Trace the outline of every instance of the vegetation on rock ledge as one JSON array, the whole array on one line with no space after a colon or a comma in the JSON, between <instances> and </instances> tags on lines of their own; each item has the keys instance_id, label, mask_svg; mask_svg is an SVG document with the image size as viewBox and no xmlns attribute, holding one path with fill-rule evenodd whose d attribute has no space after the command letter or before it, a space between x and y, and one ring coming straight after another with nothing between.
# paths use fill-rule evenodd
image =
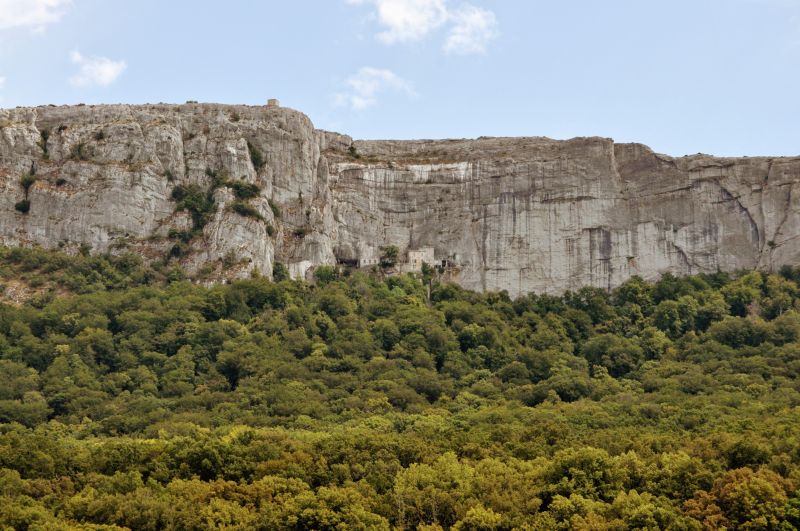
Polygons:
<instances>
[{"instance_id":1,"label":"vegetation on rock ledge","mask_svg":"<svg viewBox=\"0 0 800 531\"><path fill-rule=\"evenodd\" d=\"M176 203L176 211L186 210L192 216L192 231L169 230L169 238L178 240L170 250L169 257L179 258L187 254L191 249L189 243L196 235L200 234L205 226L211 219L217 207L214 195L215 191L221 187L227 187L232 190L236 199L228 208L240 215L263 221L263 217L256 208L246 203L248 199L258 196L260 188L255 184L240 180L230 179L208 168L205 173L212 181L206 190L194 183L177 185L173 188L171 196Z\"/></svg>"}]
</instances>

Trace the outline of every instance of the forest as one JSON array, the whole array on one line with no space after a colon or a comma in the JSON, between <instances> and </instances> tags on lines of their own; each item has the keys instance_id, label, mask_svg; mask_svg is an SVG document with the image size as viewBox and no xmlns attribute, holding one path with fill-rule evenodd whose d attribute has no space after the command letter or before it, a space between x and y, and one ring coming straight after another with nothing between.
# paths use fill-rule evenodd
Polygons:
<instances>
[{"instance_id":1,"label":"forest","mask_svg":"<svg viewBox=\"0 0 800 531\"><path fill-rule=\"evenodd\" d=\"M147 264L135 255L98 255L0 247L0 529L26 530L111 529L463 530L800 529L800 268L684 277L665 276L653 283L635 277L611 292L586 287L558 296L534 294L512 299L505 293L474 293L437 280L435 271L427 268L423 278L318 267L313 282L292 281L278 263L271 279L260 276L205 287L168 263Z\"/></svg>"}]
</instances>

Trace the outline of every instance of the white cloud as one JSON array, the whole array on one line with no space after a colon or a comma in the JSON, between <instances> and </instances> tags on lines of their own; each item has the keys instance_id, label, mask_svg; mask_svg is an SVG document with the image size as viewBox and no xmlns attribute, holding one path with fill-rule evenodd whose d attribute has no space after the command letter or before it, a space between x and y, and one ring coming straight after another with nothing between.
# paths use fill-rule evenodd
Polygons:
<instances>
[{"instance_id":1,"label":"white cloud","mask_svg":"<svg viewBox=\"0 0 800 531\"><path fill-rule=\"evenodd\" d=\"M387 29L377 35L378 39L387 44L419 40L433 30L445 23L448 17L448 12L444 0L348 0L348 3L360 5L367 3L375 5L378 23Z\"/></svg>"},{"instance_id":2,"label":"white cloud","mask_svg":"<svg viewBox=\"0 0 800 531\"><path fill-rule=\"evenodd\" d=\"M4 86L5 85L6 79L4 76L0 76L0 88L1 90Z\"/></svg>"},{"instance_id":3,"label":"white cloud","mask_svg":"<svg viewBox=\"0 0 800 531\"><path fill-rule=\"evenodd\" d=\"M35 31L43 31L47 25L58 22L72 3L72 0L0 0L0 29L27 27L31 28Z\"/></svg>"},{"instance_id":4,"label":"white cloud","mask_svg":"<svg viewBox=\"0 0 800 531\"><path fill-rule=\"evenodd\" d=\"M363 67L345 81L349 88L348 92L337 94L335 98L337 105L349 107L354 110L363 110L376 104L378 95L385 92L398 92L414 97L415 92L411 83L389 70L369 67Z\"/></svg>"},{"instance_id":5,"label":"white cloud","mask_svg":"<svg viewBox=\"0 0 800 531\"><path fill-rule=\"evenodd\" d=\"M78 87L99 86L107 86L114 82L122 73L128 67L124 61L116 61L103 57L85 57L77 51L73 51L70 56L72 62L80 66L79 72L74 76L70 78L70 83L74 86Z\"/></svg>"},{"instance_id":6,"label":"white cloud","mask_svg":"<svg viewBox=\"0 0 800 531\"><path fill-rule=\"evenodd\" d=\"M498 24L494 12L470 5L464 5L452 14L453 25L443 46L444 52L456 54L464 54L485 53L488 42L498 35Z\"/></svg>"},{"instance_id":7,"label":"white cloud","mask_svg":"<svg viewBox=\"0 0 800 531\"><path fill-rule=\"evenodd\" d=\"M391 44L420 40L432 32L444 26L450 26L443 48L446 53L459 54L485 53L488 42L498 35L498 24L495 14L491 11L465 3L454 9L449 8L446 0L347 0L347 3L355 5L372 5L375 9L373 16L385 30L376 35L379 40L386 44Z\"/></svg>"}]
</instances>

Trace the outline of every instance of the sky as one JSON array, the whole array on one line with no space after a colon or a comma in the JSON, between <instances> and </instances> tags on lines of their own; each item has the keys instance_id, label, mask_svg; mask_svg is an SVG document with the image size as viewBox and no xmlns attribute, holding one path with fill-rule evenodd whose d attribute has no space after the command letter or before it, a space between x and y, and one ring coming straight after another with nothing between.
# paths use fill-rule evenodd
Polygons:
<instances>
[{"instance_id":1,"label":"sky","mask_svg":"<svg viewBox=\"0 0 800 531\"><path fill-rule=\"evenodd\" d=\"M267 1L241 0L0 0L0 107L87 103L181 103L189 100L260 105L272 97L309 115L316 127L345 133L357 138L467 138L485 136L611 137L620 142L643 142L659 152L677 156L702 152L725 156L756 155L800 155L800 0L305 0Z\"/></svg>"}]
</instances>

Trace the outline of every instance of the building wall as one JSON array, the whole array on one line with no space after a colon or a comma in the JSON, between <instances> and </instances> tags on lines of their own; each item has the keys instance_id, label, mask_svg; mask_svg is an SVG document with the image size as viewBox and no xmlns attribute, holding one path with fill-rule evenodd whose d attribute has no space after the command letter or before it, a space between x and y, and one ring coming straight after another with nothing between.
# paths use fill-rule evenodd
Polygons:
<instances>
[{"instance_id":1,"label":"building wall","mask_svg":"<svg viewBox=\"0 0 800 531\"><path fill-rule=\"evenodd\" d=\"M423 262L433 266L435 262L434 255L434 248L431 247L421 248L422 249L409 250L408 255L408 268L413 271L421 271Z\"/></svg>"}]
</instances>

